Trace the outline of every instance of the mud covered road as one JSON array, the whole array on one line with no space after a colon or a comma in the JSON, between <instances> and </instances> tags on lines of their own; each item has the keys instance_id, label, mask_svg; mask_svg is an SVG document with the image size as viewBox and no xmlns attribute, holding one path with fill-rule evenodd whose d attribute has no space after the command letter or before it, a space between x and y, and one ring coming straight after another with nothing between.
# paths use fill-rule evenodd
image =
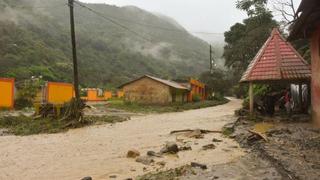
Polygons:
<instances>
[{"instance_id":1,"label":"mud covered road","mask_svg":"<svg viewBox=\"0 0 320 180\"><path fill-rule=\"evenodd\" d=\"M159 151L167 141L177 141L176 136L168 134L173 130L186 129L198 129L220 130L226 124L234 120L234 110L238 109L241 105L241 100L232 99L229 103L224 105L208 108L175 113L156 114L134 117L129 121L124 122L111 125L104 125L88 127L80 129L71 130L65 133L57 134L28 136L24 137L12 136L6 136L0 137L0 179L80 179L86 176L90 176L94 179L108 179L115 176L118 179L133 178L137 176L151 171L164 170L184 165L194 161L212 165L227 163L235 160L245 154L241 148L233 148L239 145L234 141L224 137L220 134L206 134L203 139L194 139L189 141L193 151L179 152L177 156L165 156L154 161L163 161L167 164L163 167L153 166L146 166L126 157L127 151L131 149L138 149L143 156L148 150ZM211 143L213 138L218 138L223 141L214 150L202 151L201 146Z\"/></svg>"}]
</instances>

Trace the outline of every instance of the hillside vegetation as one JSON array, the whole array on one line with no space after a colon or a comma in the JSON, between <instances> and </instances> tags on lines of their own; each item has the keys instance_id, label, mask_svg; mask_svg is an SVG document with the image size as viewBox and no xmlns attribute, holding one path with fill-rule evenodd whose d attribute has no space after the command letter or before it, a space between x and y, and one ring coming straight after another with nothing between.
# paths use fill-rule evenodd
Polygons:
<instances>
[{"instance_id":1,"label":"hillside vegetation","mask_svg":"<svg viewBox=\"0 0 320 180\"><path fill-rule=\"evenodd\" d=\"M191 35L181 26L172 19L161 15L153 14L133 6L120 7L98 4L83 4L102 14L99 16L79 5L75 5L75 15L79 65L81 86L114 87L137 76L144 74L150 74L166 78L178 78L198 75L208 67L208 46L205 42ZM19 81L35 76L42 75L45 80L56 81L72 81L72 73L71 48L69 33L69 11L65 0L0 0L0 77L15 77ZM109 21L108 18L130 28L132 32Z\"/></svg>"}]
</instances>

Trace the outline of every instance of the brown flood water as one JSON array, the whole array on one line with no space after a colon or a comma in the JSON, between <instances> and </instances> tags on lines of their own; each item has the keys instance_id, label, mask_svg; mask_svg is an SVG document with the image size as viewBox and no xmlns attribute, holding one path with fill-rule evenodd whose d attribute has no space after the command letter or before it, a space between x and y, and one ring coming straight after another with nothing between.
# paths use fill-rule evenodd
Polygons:
<instances>
[{"instance_id":1,"label":"brown flood water","mask_svg":"<svg viewBox=\"0 0 320 180\"><path fill-rule=\"evenodd\" d=\"M15 136L6 136L0 137L0 179L8 179L12 180L29 179L80 179L86 176L90 176L94 179L109 179L109 175L116 175L117 179L132 178L150 171L154 171L160 168L159 166L146 166L136 162L132 159L126 158L126 152L131 149L138 149L144 156L148 150L159 151L163 145L168 141L176 141L176 136L168 134L173 130L188 129L197 129L219 130L226 124L234 120L233 114L236 109L240 108L241 104L241 100L232 99L229 103L224 105L202 109L175 113L155 114L142 116L132 117L132 120L112 125L105 125L95 126L72 130L65 133L45 135L38 135L21 137ZM163 170L188 164L192 161L213 165L231 162L237 159L245 154L241 148L229 148L232 146L239 146L236 142L230 139L225 138L219 134L208 134L202 139L189 139L192 146L192 151L179 152L177 157L171 156L155 159L155 161L165 161L166 165ZM210 144L213 137L224 140L217 144L217 148L213 150L209 150L205 151L201 150L202 145Z\"/></svg>"}]
</instances>

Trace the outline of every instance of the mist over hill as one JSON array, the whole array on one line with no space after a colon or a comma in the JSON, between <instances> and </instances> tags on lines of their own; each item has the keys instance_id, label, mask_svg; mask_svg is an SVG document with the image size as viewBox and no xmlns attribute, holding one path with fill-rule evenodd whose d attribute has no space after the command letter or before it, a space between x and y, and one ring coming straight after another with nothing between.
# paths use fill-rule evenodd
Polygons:
<instances>
[{"instance_id":1,"label":"mist over hill","mask_svg":"<svg viewBox=\"0 0 320 180\"><path fill-rule=\"evenodd\" d=\"M190 34L174 20L166 16L151 13L133 6L117 7L104 4L82 4L101 14L97 14L76 4L75 9L75 17L80 79L82 86L110 86L114 87L135 77L145 74L149 74L165 78L178 78L198 75L208 69L209 45L201 39ZM69 10L65 0L0 0L0 76L17 78L18 81L39 75L43 76L45 80L54 81L72 81L72 71L71 50L69 28ZM115 22L123 26L118 26Z\"/></svg>"}]
</instances>

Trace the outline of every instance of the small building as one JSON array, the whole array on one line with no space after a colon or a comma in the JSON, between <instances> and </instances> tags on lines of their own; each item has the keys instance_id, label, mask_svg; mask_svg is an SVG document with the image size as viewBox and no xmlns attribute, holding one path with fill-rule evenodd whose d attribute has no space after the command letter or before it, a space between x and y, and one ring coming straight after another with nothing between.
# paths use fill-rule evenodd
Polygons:
<instances>
[{"instance_id":1,"label":"small building","mask_svg":"<svg viewBox=\"0 0 320 180\"><path fill-rule=\"evenodd\" d=\"M14 108L14 88L15 80L11 78L0 78L0 108L10 108L10 109Z\"/></svg>"},{"instance_id":2,"label":"small building","mask_svg":"<svg viewBox=\"0 0 320 180\"><path fill-rule=\"evenodd\" d=\"M206 99L206 97L205 84L195 79L193 79L191 78L189 83L190 85L190 90L191 90L188 97L188 101L191 102L193 101L193 97L194 95L198 95L201 99L202 101Z\"/></svg>"},{"instance_id":3,"label":"small building","mask_svg":"<svg viewBox=\"0 0 320 180\"><path fill-rule=\"evenodd\" d=\"M312 72L311 79L311 96L312 116L313 120L316 124L320 126L320 0L302 0L302 1L297 11L296 18L291 27L291 32L288 40L303 39L310 39L311 61Z\"/></svg>"},{"instance_id":4,"label":"small building","mask_svg":"<svg viewBox=\"0 0 320 180\"><path fill-rule=\"evenodd\" d=\"M311 73L310 66L300 55L293 47L293 46L282 37L279 31L275 28L268 39L251 62L242 77L240 82L245 83L249 83L250 112L253 113L254 106L253 84L274 84L278 83L285 84L299 84L299 95L302 100L302 84L309 84Z\"/></svg>"},{"instance_id":5,"label":"small building","mask_svg":"<svg viewBox=\"0 0 320 180\"><path fill-rule=\"evenodd\" d=\"M69 83L55 82L47 82L44 93L45 93L45 103L54 104L63 104L69 102L74 96L74 88L73 84Z\"/></svg>"},{"instance_id":6,"label":"small building","mask_svg":"<svg viewBox=\"0 0 320 180\"><path fill-rule=\"evenodd\" d=\"M176 102L187 102L189 92L188 88L176 82L171 81L162 79L147 75L144 76L124 84L119 87L124 93L124 101L143 103L144 104L166 104Z\"/></svg>"}]
</instances>

